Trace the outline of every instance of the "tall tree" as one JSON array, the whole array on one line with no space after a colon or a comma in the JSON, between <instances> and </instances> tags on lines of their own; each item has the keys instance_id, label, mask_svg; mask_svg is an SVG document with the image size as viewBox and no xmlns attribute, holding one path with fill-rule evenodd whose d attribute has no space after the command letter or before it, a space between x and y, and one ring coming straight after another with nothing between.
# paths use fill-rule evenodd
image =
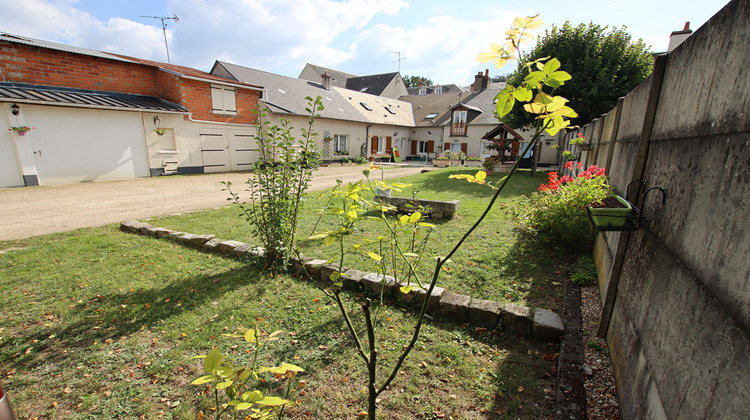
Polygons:
<instances>
[{"instance_id":1,"label":"tall tree","mask_svg":"<svg viewBox=\"0 0 750 420\"><path fill-rule=\"evenodd\" d=\"M518 68L508 79L508 85L518 86L530 72L527 63L531 63L540 58L553 56L559 60L562 68L575 73L575 78L555 90L555 94L570 100L569 105L579 114L579 118L572 120L574 124L583 125L611 110L616 104L618 98L625 95L637 86L651 73L653 58L646 44L640 39L634 41L626 31L625 27L612 29L591 23L587 25L581 24L574 27L567 21L561 28L554 26L541 37L533 49L519 60ZM532 117L517 103L512 112L503 117L503 121L516 128L532 124Z\"/></svg>"},{"instance_id":2,"label":"tall tree","mask_svg":"<svg viewBox=\"0 0 750 420\"><path fill-rule=\"evenodd\" d=\"M402 78L407 88L414 87L418 87L421 80L425 86L432 86L433 84L432 80L421 76L409 76L407 75Z\"/></svg>"}]
</instances>

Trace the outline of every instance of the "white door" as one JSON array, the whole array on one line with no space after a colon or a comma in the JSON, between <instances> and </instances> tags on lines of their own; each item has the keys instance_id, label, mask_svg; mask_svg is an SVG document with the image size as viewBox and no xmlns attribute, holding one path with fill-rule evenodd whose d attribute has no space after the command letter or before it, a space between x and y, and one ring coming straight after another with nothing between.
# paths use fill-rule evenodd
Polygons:
<instances>
[{"instance_id":1,"label":"white door","mask_svg":"<svg viewBox=\"0 0 750 420\"><path fill-rule=\"evenodd\" d=\"M202 130L200 134L204 172L208 173L223 172L227 172L230 170L229 157L229 146L227 138L226 130Z\"/></svg>"},{"instance_id":2,"label":"white door","mask_svg":"<svg viewBox=\"0 0 750 420\"><path fill-rule=\"evenodd\" d=\"M12 136L17 136L18 134L3 129L4 133L0 133L0 188L9 187L25 186L19 169L16 156L16 152Z\"/></svg>"},{"instance_id":3,"label":"white door","mask_svg":"<svg viewBox=\"0 0 750 420\"><path fill-rule=\"evenodd\" d=\"M252 169L253 163L257 161L259 157L259 153L257 147L254 135L246 130L241 131L235 130L229 130L230 171L248 171Z\"/></svg>"}]
</instances>

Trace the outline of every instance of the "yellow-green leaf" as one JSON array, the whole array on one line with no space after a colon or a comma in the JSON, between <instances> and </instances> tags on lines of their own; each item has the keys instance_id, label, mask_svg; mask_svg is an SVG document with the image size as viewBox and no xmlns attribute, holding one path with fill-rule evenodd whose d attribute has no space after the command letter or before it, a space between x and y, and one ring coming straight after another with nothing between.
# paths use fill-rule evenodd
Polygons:
<instances>
[{"instance_id":1,"label":"yellow-green leaf","mask_svg":"<svg viewBox=\"0 0 750 420\"><path fill-rule=\"evenodd\" d=\"M404 225L408 224L409 220L409 217L405 215L404 215L399 218L399 222L403 225Z\"/></svg>"},{"instance_id":2,"label":"yellow-green leaf","mask_svg":"<svg viewBox=\"0 0 750 420\"><path fill-rule=\"evenodd\" d=\"M272 406L278 406L285 405L291 403L291 401L276 397L270 396L272 397L266 397L261 400L255 402L259 405Z\"/></svg>"},{"instance_id":3,"label":"yellow-green leaf","mask_svg":"<svg viewBox=\"0 0 750 420\"><path fill-rule=\"evenodd\" d=\"M408 221L410 224L414 224L418 222L421 219L422 215L419 211L412 213L408 220Z\"/></svg>"},{"instance_id":4,"label":"yellow-green leaf","mask_svg":"<svg viewBox=\"0 0 750 420\"><path fill-rule=\"evenodd\" d=\"M504 57L497 57L497 58L494 63L494 66L499 69L503 68L507 62L508 60L508 58Z\"/></svg>"},{"instance_id":5,"label":"yellow-green leaf","mask_svg":"<svg viewBox=\"0 0 750 420\"><path fill-rule=\"evenodd\" d=\"M328 236L325 239L324 237L323 243L325 246L329 246L334 244L336 241L334 237Z\"/></svg>"},{"instance_id":6,"label":"yellow-green leaf","mask_svg":"<svg viewBox=\"0 0 750 420\"><path fill-rule=\"evenodd\" d=\"M254 329L249 329L244 333L244 338L246 342L251 343L256 341L256 330Z\"/></svg>"},{"instance_id":7,"label":"yellow-green leaf","mask_svg":"<svg viewBox=\"0 0 750 420\"><path fill-rule=\"evenodd\" d=\"M310 240L312 240L323 239L329 236L327 235L329 234L323 233L319 234L313 235L307 238Z\"/></svg>"},{"instance_id":8,"label":"yellow-green leaf","mask_svg":"<svg viewBox=\"0 0 750 420\"><path fill-rule=\"evenodd\" d=\"M483 171L479 171L475 174L475 178L479 181L481 181L485 180L486 176L486 173Z\"/></svg>"},{"instance_id":9,"label":"yellow-green leaf","mask_svg":"<svg viewBox=\"0 0 750 420\"><path fill-rule=\"evenodd\" d=\"M216 384L216 389L220 390L225 389L229 387L233 384L233 381L232 380L228 380L226 381L220 382Z\"/></svg>"},{"instance_id":10,"label":"yellow-green leaf","mask_svg":"<svg viewBox=\"0 0 750 420\"><path fill-rule=\"evenodd\" d=\"M263 395L261 391L255 390L256 391L251 391L243 393L241 397L243 401L246 401L250 403L263 399Z\"/></svg>"},{"instance_id":11,"label":"yellow-green leaf","mask_svg":"<svg viewBox=\"0 0 750 420\"><path fill-rule=\"evenodd\" d=\"M211 382L218 379L216 376L212 375L207 375L200 377L191 382L192 385L200 385L202 384Z\"/></svg>"},{"instance_id":12,"label":"yellow-green leaf","mask_svg":"<svg viewBox=\"0 0 750 420\"><path fill-rule=\"evenodd\" d=\"M220 350L217 347L208 354L204 360L204 370L208 373L213 373L221 364L223 357Z\"/></svg>"},{"instance_id":13,"label":"yellow-green leaf","mask_svg":"<svg viewBox=\"0 0 750 420\"><path fill-rule=\"evenodd\" d=\"M497 54L487 52L485 53L479 54L476 59L477 62L484 63L489 62L497 58Z\"/></svg>"},{"instance_id":14,"label":"yellow-green leaf","mask_svg":"<svg viewBox=\"0 0 750 420\"><path fill-rule=\"evenodd\" d=\"M368 254L369 257L375 261L381 261L383 257L371 251L369 251Z\"/></svg>"},{"instance_id":15,"label":"yellow-green leaf","mask_svg":"<svg viewBox=\"0 0 750 420\"><path fill-rule=\"evenodd\" d=\"M407 294L413 290L413 287L409 285L410 286L404 286L399 288L399 289L402 293Z\"/></svg>"}]
</instances>

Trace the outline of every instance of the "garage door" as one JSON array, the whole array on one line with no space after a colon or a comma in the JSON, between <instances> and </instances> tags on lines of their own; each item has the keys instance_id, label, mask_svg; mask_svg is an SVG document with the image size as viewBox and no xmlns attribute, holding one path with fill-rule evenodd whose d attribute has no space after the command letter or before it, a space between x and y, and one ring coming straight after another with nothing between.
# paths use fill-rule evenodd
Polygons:
<instances>
[{"instance_id":1,"label":"garage door","mask_svg":"<svg viewBox=\"0 0 750 420\"><path fill-rule=\"evenodd\" d=\"M210 173L236 171L246 171L252 169L253 163L257 161L259 155L253 131L249 130L219 129L206 129L201 131L200 135L201 139L201 149L204 166L204 172Z\"/></svg>"}]
</instances>

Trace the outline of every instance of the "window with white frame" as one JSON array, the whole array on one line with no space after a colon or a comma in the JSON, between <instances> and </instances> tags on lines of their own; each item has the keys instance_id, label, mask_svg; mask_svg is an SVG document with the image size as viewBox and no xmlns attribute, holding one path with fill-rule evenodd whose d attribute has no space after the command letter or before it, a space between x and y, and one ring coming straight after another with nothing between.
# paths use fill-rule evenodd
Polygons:
<instances>
[{"instance_id":1,"label":"window with white frame","mask_svg":"<svg viewBox=\"0 0 750 420\"><path fill-rule=\"evenodd\" d=\"M442 94L443 87L442 89L441 85L440 87L436 87L434 90L434 93L437 94Z\"/></svg>"},{"instance_id":2,"label":"window with white frame","mask_svg":"<svg viewBox=\"0 0 750 420\"><path fill-rule=\"evenodd\" d=\"M334 150L335 154L338 155L348 154L347 143L347 135L340 135L338 134L333 136Z\"/></svg>"},{"instance_id":3,"label":"window with white frame","mask_svg":"<svg viewBox=\"0 0 750 420\"><path fill-rule=\"evenodd\" d=\"M428 142L426 141L418 141L417 149L417 153L427 153L427 146Z\"/></svg>"},{"instance_id":4,"label":"window with white frame","mask_svg":"<svg viewBox=\"0 0 750 420\"><path fill-rule=\"evenodd\" d=\"M235 89L227 86L211 85L212 109L213 113L227 115L237 115L235 96Z\"/></svg>"},{"instance_id":5,"label":"window with white frame","mask_svg":"<svg viewBox=\"0 0 750 420\"><path fill-rule=\"evenodd\" d=\"M423 87L419 89L418 94L419 95L425 95L427 93L427 89L424 87Z\"/></svg>"}]
</instances>

